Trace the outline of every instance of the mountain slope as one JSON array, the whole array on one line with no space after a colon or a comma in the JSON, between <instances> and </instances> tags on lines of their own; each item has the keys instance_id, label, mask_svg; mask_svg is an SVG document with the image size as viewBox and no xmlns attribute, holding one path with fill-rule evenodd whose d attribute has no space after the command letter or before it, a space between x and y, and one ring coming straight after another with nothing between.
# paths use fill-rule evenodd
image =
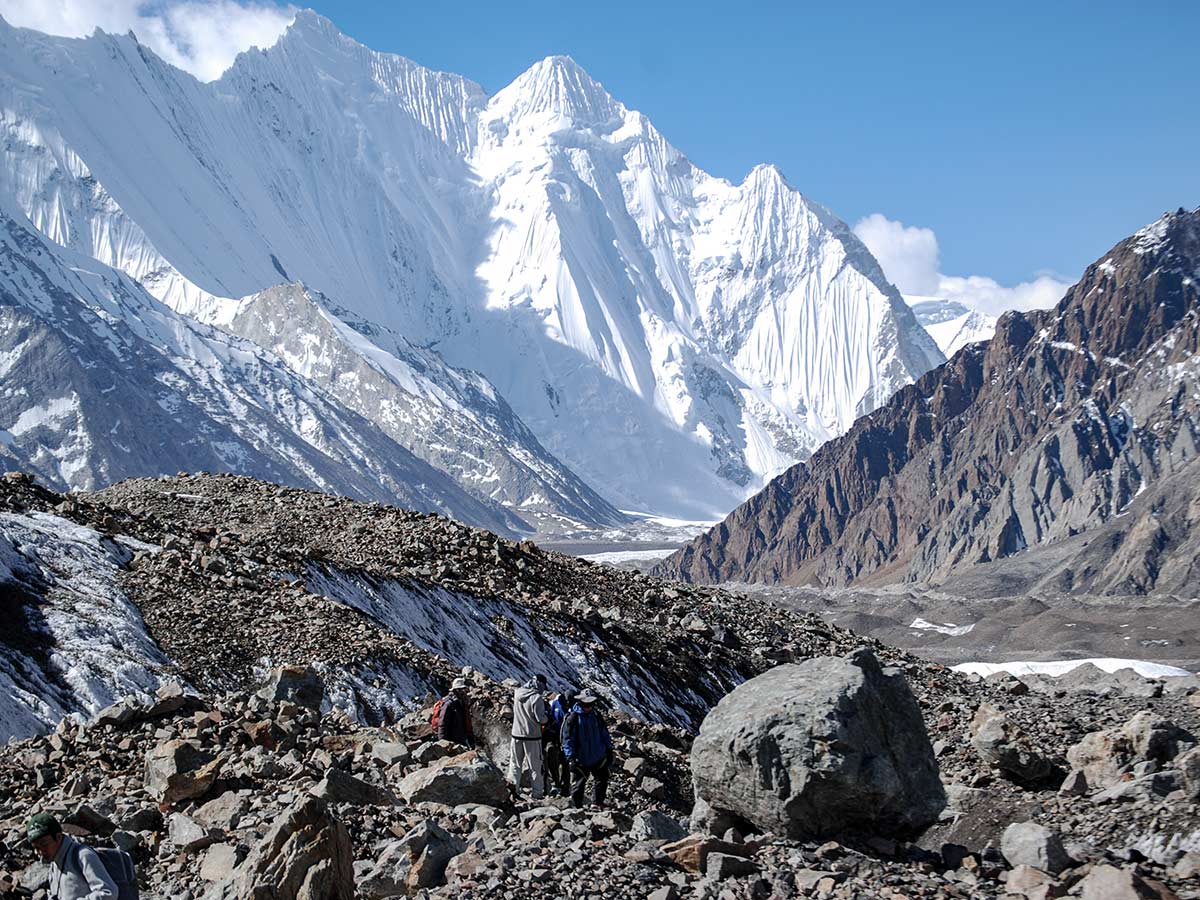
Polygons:
<instances>
[{"instance_id":1,"label":"mountain slope","mask_svg":"<svg viewBox=\"0 0 1200 900\"><path fill-rule=\"evenodd\" d=\"M136 475L192 470L255 472L279 481L449 513L508 533L529 528L519 517L495 503L484 503L463 492L452 479L405 450L365 419L345 409L261 348L169 310L128 277L47 241L17 212L7 213L0 204L0 444L0 464L30 471L56 486L98 487Z\"/></svg>"},{"instance_id":2,"label":"mountain slope","mask_svg":"<svg viewBox=\"0 0 1200 900\"><path fill-rule=\"evenodd\" d=\"M436 352L414 346L403 337L330 309L327 299L297 284L278 286L244 299L220 321L222 327L275 353L303 378L321 387L348 408L369 419L393 439L457 481L467 491L487 503L502 503L544 532L585 525L617 525L626 518L548 453L490 383L477 373L448 367Z\"/></svg>"},{"instance_id":3,"label":"mountain slope","mask_svg":"<svg viewBox=\"0 0 1200 900\"><path fill-rule=\"evenodd\" d=\"M972 573L1002 583L1009 571L996 562L1026 551L1037 576L1026 573L1018 584L1044 583L1060 589L1131 593L1153 590L1195 592L1200 582L1195 556L1200 510L1195 464L1200 423L1200 211L1178 211L1137 232L1092 266L1052 311L1005 314L992 341L969 346L816 454L810 463L791 468L712 530L661 564L660 571L699 581L719 579L845 584L858 579L942 581Z\"/></svg>"},{"instance_id":4,"label":"mountain slope","mask_svg":"<svg viewBox=\"0 0 1200 900\"><path fill-rule=\"evenodd\" d=\"M620 506L691 518L719 515L787 464L805 455L943 358L845 223L796 192L773 167L758 167L738 186L707 176L664 140L644 116L619 104L568 58L547 58L491 98L471 82L357 45L317 15L303 11L275 47L243 54L219 81L204 85L160 61L128 35L66 40L0 25L0 130L4 136L0 184L48 237L125 271L174 308L213 323L228 318L235 299L300 280L355 320L434 350L452 366L481 371L546 450Z\"/></svg>"}]
</instances>

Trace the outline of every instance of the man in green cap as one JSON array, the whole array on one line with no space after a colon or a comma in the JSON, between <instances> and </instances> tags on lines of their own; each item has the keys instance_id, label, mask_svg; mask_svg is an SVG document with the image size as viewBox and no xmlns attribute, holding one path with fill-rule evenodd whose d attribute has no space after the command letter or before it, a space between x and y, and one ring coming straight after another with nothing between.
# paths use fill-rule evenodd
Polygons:
<instances>
[{"instance_id":1,"label":"man in green cap","mask_svg":"<svg viewBox=\"0 0 1200 900\"><path fill-rule=\"evenodd\" d=\"M92 848L64 833L58 820L50 813L38 813L31 818L27 826L27 838L45 862L50 863L50 900L117 900L118 890L100 858Z\"/></svg>"}]
</instances>

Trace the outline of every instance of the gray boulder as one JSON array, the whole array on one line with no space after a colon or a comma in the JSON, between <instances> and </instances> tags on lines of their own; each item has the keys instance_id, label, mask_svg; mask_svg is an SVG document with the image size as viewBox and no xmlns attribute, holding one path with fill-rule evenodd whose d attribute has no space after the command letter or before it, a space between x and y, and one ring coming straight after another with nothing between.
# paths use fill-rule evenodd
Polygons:
<instances>
[{"instance_id":1,"label":"gray boulder","mask_svg":"<svg viewBox=\"0 0 1200 900\"><path fill-rule=\"evenodd\" d=\"M634 815L629 831L630 837L636 841L662 840L667 841L676 841L686 836L687 832L678 820L658 810L647 810Z\"/></svg>"},{"instance_id":2,"label":"gray boulder","mask_svg":"<svg viewBox=\"0 0 1200 900\"><path fill-rule=\"evenodd\" d=\"M706 717L690 754L697 797L707 805L709 817L733 816L765 831L803 839L859 830L879 835L912 833L936 821L947 802L921 712L901 672L882 669L871 651L863 648L846 658L825 657L777 667L743 684L726 696Z\"/></svg>"},{"instance_id":3,"label":"gray boulder","mask_svg":"<svg viewBox=\"0 0 1200 900\"><path fill-rule=\"evenodd\" d=\"M445 884L447 864L466 849L466 843L431 820L426 820L408 831L401 839L387 844L374 864L358 881L357 890L360 897L371 900L415 894L422 889Z\"/></svg>"},{"instance_id":4,"label":"gray boulder","mask_svg":"<svg viewBox=\"0 0 1200 900\"><path fill-rule=\"evenodd\" d=\"M271 670L268 674L265 682L259 690L259 696L273 702L290 702L316 711L320 710L325 690L324 682L319 673L310 666L288 666Z\"/></svg>"},{"instance_id":5,"label":"gray boulder","mask_svg":"<svg viewBox=\"0 0 1200 900\"><path fill-rule=\"evenodd\" d=\"M408 803L433 802L452 807L462 804L481 804L491 806L502 806L511 800L510 788L503 774L491 760L475 751L469 751L460 755L438 760L426 767L409 774L396 785L396 792Z\"/></svg>"},{"instance_id":6,"label":"gray boulder","mask_svg":"<svg viewBox=\"0 0 1200 900\"><path fill-rule=\"evenodd\" d=\"M340 769L332 768L327 770L323 779L310 790L313 795L329 802L338 803L346 803L358 806L392 806L397 804L397 798L387 789L364 781Z\"/></svg>"},{"instance_id":7,"label":"gray boulder","mask_svg":"<svg viewBox=\"0 0 1200 900\"><path fill-rule=\"evenodd\" d=\"M1165 719L1148 711L1142 711L1122 726L1089 734L1067 751L1067 758L1073 768L1084 773L1090 787L1100 787L1113 785L1134 769L1137 764L1145 762L1167 763L1187 747L1190 736Z\"/></svg>"},{"instance_id":8,"label":"gray boulder","mask_svg":"<svg viewBox=\"0 0 1200 900\"><path fill-rule=\"evenodd\" d=\"M1017 783L1025 785L1036 785L1061 776L1059 770L1049 761L1032 748L1028 739L1002 712L985 703L980 705L972 721L970 729L972 746L983 762Z\"/></svg>"},{"instance_id":9,"label":"gray boulder","mask_svg":"<svg viewBox=\"0 0 1200 900\"><path fill-rule=\"evenodd\" d=\"M1072 866L1072 861L1066 851L1058 834L1050 829L1033 822L1010 824L1002 836L1001 851L1012 867L1027 866L1055 875Z\"/></svg>"}]
</instances>

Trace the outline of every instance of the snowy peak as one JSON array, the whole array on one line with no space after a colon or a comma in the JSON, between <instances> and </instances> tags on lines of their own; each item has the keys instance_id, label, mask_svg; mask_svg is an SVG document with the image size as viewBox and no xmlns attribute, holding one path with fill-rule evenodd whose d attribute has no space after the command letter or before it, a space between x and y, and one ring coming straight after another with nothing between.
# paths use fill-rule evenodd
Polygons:
<instances>
[{"instance_id":1,"label":"snowy peak","mask_svg":"<svg viewBox=\"0 0 1200 900\"><path fill-rule=\"evenodd\" d=\"M970 308L961 302L950 299L924 297L913 295L905 298L917 320L933 339L946 357L950 358L967 344L989 340L995 333L997 318Z\"/></svg>"},{"instance_id":2,"label":"snowy peak","mask_svg":"<svg viewBox=\"0 0 1200 900\"><path fill-rule=\"evenodd\" d=\"M532 66L494 96L488 103L489 117L501 118L513 125L563 127L599 128L616 122L627 113L624 106L616 101L571 58L562 54L548 57Z\"/></svg>"},{"instance_id":3,"label":"snowy peak","mask_svg":"<svg viewBox=\"0 0 1200 900\"><path fill-rule=\"evenodd\" d=\"M488 387L463 421L511 417L510 445L450 453L437 459L500 503L565 508L556 497L602 521L611 515L593 489L615 507L693 520L715 518L942 359L846 224L796 191L774 166L759 166L738 186L698 170L639 113L628 110L567 56L547 57L489 99L474 82L359 45L314 13L301 12L276 45L242 54L219 81L202 84L121 38L66 40L9 29L0 39L0 186L48 238L127 273L174 310L226 327L238 299L299 281L328 299L326 307L397 360L411 362L413 348L432 348L447 372L480 371ZM372 378L381 374L334 329L326 335L333 356L300 376L358 388L331 361ZM397 394L394 437L427 428L423 441L439 454L434 395L420 389L410 410ZM277 321L253 321L265 347L285 334L294 359L302 359L303 340L280 305ZM491 494L501 458L533 469L524 490ZM380 389L409 391L404 378ZM468 473L472 455L487 461Z\"/></svg>"}]
</instances>

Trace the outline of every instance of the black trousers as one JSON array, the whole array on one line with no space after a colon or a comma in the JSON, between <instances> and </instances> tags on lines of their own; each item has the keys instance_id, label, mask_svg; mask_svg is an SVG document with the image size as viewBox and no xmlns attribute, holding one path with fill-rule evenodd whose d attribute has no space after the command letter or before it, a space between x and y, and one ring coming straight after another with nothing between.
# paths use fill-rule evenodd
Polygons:
<instances>
[{"instance_id":1,"label":"black trousers","mask_svg":"<svg viewBox=\"0 0 1200 900\"><path fill-rule=\"evenodd\" d=\"M564 795L570 790L570 766L558 742L553 740L543 740L543 757L547 778L546 783L548 788L552 784L559 794Z\"/></svg>"},{"instance_id":2,"label":"black trousers","mask_svg":"<svg viewBox=\"0 0 1200 900\"><path fill-rule=\"evenodd\" d=\"M607 758L592 766L572 766L573 779L571 791L572 806L580 809L583 805L583 798L587 780L589 775L593 780L592 800L593 804L600 807L604 807L609 778L609 763Z\"/></svg>"}]
</instances>

